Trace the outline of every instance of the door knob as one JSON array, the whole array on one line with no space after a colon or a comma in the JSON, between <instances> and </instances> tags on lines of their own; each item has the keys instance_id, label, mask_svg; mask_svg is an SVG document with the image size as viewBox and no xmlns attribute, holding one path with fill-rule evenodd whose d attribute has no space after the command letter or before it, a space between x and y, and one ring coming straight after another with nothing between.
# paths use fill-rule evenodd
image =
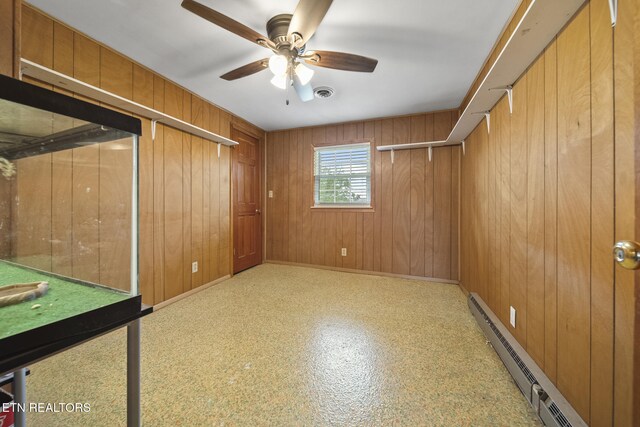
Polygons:
<instances>
[{"instance_id":1,"label":"door knob","mask_svg":"<svg viewBox=\"0 0 640 427\"><path fill-rule=\"evenodd\" d=\"M260 209L256 209L255 212L257 214L261 214L261 210Z\"/></svg>"},{"instance_id":2,"label":"door knob","mask_svg":"<svg viewBox=\"0 0 640 427\"><path fill-rule=\"evenodd\" d=\"M640 269L640 244L634 241L618 241L613 248L614 260L624 268L633 270Z\"/></svg>"}]
</instances>

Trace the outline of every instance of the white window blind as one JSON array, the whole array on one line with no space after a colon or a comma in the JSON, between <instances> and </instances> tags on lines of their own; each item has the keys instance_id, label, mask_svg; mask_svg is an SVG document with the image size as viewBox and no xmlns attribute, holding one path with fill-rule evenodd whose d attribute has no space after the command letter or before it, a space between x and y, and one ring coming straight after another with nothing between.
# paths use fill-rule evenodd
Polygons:
<instances>
[{"instance_id":1,"label":"white window blind","mask_svg":"<svg viewBox=\"0 0 640 427\"><path fill-rule=\"evenodd\" d=\"M351 205L366 206L371 205L371 152L369 143L358 143L345 145L321 147L315 147L314 160L314 174L315 178L314 197L316 206L347 206Z\"/></svg>"}]
</instances>

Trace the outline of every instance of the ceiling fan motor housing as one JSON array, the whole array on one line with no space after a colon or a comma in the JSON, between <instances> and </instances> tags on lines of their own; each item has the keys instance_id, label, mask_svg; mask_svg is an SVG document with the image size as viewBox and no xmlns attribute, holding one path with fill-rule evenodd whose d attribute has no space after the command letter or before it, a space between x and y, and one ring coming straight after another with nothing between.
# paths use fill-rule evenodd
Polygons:
<instances>
[{"instance_id":1,"label":"ceiling fan motor housing","mask_svg":"<svg viewBox=\"0 0 640 427\"><path fill-rule=\"evenodd\" d=\"M279 48L284 45L290 46L290 42L287 37L288 33L288 29L292 18L292 14L280 14L273 17L268 21L266 26L267 32L269 39L273 41L276 45Z\"/></svg>"}]
</instances>

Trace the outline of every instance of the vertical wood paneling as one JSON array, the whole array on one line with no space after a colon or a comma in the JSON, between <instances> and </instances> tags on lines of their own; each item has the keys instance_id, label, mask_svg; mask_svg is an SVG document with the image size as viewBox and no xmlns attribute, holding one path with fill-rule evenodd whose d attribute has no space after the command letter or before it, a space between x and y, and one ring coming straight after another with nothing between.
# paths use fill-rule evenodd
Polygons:
<instances>
[{"instance_id":1,"label":"vertical wood paneling","mask_svg":"<svg viewBox=\"0 0 640 427\"><path fill-rule=\"evenodd\" d=\"M377 201L378 206L375 208L381 210L381 223L380 240L381 244L380 255L380 270L384 272L389 272L393 271L392 261L393 249L393 216L393 203L395 195L393 192L393 166L391 162L391 151L381 153L382 161L380 184L383 196L381 200ZM384 119L382 123L381 141L383 145L393 144L393 119Z\"/></svg>"},{"instance_id":2,"label":"vertical wood paneling","mask_svg":"<svg viewBox=\"0 0 640 427\"><path fill-rule=\"evenodd\" d=\"M425 249L425 277L434 277L434 181L434 163L425 159L425 187L424 210L424 227ZM425 136L426 140L435 140L435 114L427 114L425 120Z\"/></svg>"},{"instance_id":3,"label":"vertical wood paneling","mask_svg":"<svg viewBox=\"0 0 640 427\"><path fill-rule=\"evenodd\" d=\"M59 274L72 275L72 242L73 238L72 201L73 183L72 179L73 167L73 151L52 152L52 176L51 197L56 203L52 203L51 244L52 272ZM54 21L53 44L53 69L66 75L73 76L74 58L74 38L71 30ZM69 94L67 91L57 90L63 93Z\"/></svg>"},{"instance_id":4,"label":"vertical wood paneling","mask_svg":"<svg viewBox=\"0 0 640 427\"><path fill-rule=\"evenodd\" d=\"M342 219L341 223L342 229L342 242L341 247L347 248L347 256L342 257L342 267L352 269L356 268L356 255L357 251L356 244L356 236L357 230L356 213L352 212L342 213Z\"/></svg>"},{"instance_id":5,"label":"vertical wood paneling","mask_svg":"<svg viewBox=\"0 0 640 427\"><path fill-rule=\"evenodd\" d=\"M192 185L191 167L192 163L191 154L191 142L192 136L182 132L182 169L183 177L182 181L183 189L182 207L183 221L183 290L186 291L192 289L192 266L193 258L191 253L192 249L192 201L191 197ZM191 94L185 91L183 94L183 119L187 122L192 122L191 111L192 103Z\"/></svg>"},{"instance_id":6,"label":"vertical wood paneling","mask_svg":"<svg viewBox=\"0 0 640 427\"><path fill-rule=\"evenodd\" d=\"M58 274L67 275L72 275L72 232L73 228L72 219L72 169L73 157L71 151L60 152L52 153L51 180L51 199L56 201L52 203L51 220L51 256L52 260L51 271Z\"/></svg>"},{"instance_id":7,"label":"vertical wood paneling","mask_svg":"<svg viewBox=\"0 0 640 427\"><path fill-rule=\"evenodd\" d=\"M322 231L326 233L325 236L324 255L325 265L332 266L337 266L336 261L337 257L340 256L338 244L336 239L337 231L337 217L340 213L332 212L323 213L325 220L325 229ZM335 255L337 251L339 255Z\"/></svg>"},{"instance_id":8,"label":"vertical wood paneling","mask_svg":"<svg viewBox=\"0 0 640 427\"><path fill-rule=\"evenodd\" d=\"M53 27L53 69L68 76L73 76L73 70L74 40L73 31L59 23L54 22Z\"/></svg>"},{"instance_id":9,"label":"vertical wood paneling","mask_svg":"<svg viewBox=\"0 0 640 427\"><path fill-rule=\"evenodd\" d=\"M487 230L489 242L488 263L487 303L495 313L499 312L499 307L500 261L500 220L497 214L500 210L498 209L500 182L500 174L499 167L500 163L497 155L499 147L499 123L497 123L497 116L494 110L491 114L492 129L487 138L488 148L488 172L489 172L487 184L488 194L488 219ZM469 196L463 193L466 202ZM466 233L467 229L459 231Z\"/></svg>"},{"instance_id":10,"label":"vertical wood paneling","mask_svg":"<svg viewBox=\"0 0 640 427\"><path fill-rule=\"evenodd\" d=\"M526 75L513 87L514 103L510 129L511 135L510 194L511 204L510 233L511 237L510 244L510 287L509 291L510 297L510 305L516 309L516 327L510 330L526 349L527 293L527 147L527 76Z\"/></svg>"},{"instance_id":11,"label":"vertical wood paneling","mask_svg":"<svg viewBox=\"0 0 640 427\"><path fill-rule=\"evenodd\" d=\"M375 214L369 212L363 214L363 229L362 262L362 269L369 271L374 271L374 250L375 238L374 234L375 220ZM363 137L369 139L375 138L375 124L373 121L369 121L364 124L363 131ZM376 173L374 169L374 181L372 190L374 199L378 193L377 189L378 184L375 180ZM373 166L375 170L376 159L380 157L374 155ZM375 139L373 144L375 145Z\"/></svg>"},{"instance_id":12,"label":"vertical wood paneling","mask_svg":"<svg viewBox=\"0 0 640 427\"><path fill-rule=\"evenodd\" d=\"M21 174L15 177L16 196L13 203L12 216L12 222L14 239L13 246L14 255L19 262L32 267L49 271L51 270L51 258L46 256L51 250L51 218L52 212L51 201L51 178L52 160L51 153L28 158L18 159L16 163L16 169Z\"/></svg>"},{"instance_id":13,"label":"vertical wood paneling","mask_svg":"<svg viewBox=\"0 0 640 427\"><path fill-rule=\"evenodd\" d=\"M609 425L613 416L613 388L614 364L613 357L614 285L613 266L610 256L610 249L614 241L614 159L613 126L614 121L613 70L613 33L607 18L608 2L601 0L595 0L590 3L591 59L591 164L592 169L591 184L591 370L591 409L590 418L592 426L602 426Z\"/></svg>"},{"instance_id":14,"label":"vertical wood paneling","mask_svg":"<svg viewBox=\"0 0 640 427\"><path fill-rule=\"evenodd\" d=\"M640 72L640 7L637 1L620 1L614 39L615 138L615 240L639 239L638 173L639 168L638 137L640 130L640 92L638 84ZM638 273L616 266L615 271L615 336L614 421L616 425L637 425L640 420L640 394L638 390L640 383L640 359L638 313L638 302L640 298L638 287Z\"/></svg>"},{"instance_id":15,"label":"vertical wood paneling","mask_svg":"<svg viewBox=\"0 0 640 427\"><path fill-rule=\"evenodd\" d=\"M84 82L98 87L100 83L100 46L96 43L84 36L76 32L74 35L74 60L73 77ZM25 39L30 38L25 35ZM47 65L43 63L41 65Z\"/></svg>"},{"instance_id":16,"label":"vertical wood paneling","mask_svg":"<svg viewBox=\"0 0 640 427\"><path fill-rule=\"evenodd\" d=\"M267 151L273 156L272 167L272 180L268 184L268 188L273 191L272 206L268 213L272 219L271 226L268 231L270 238L271 253L274 259L282 259L283 255L282 250L282 234L284 230L282 220L282 187L281 182L284 175L282 166L283 136L282 132L270 134L268 138L270 142L270 150Z\"/></svg>"},{"instance_id":17,"label":"vertical wood paneling","mask_svg":"<svg viewBox=\"0 0 640 427\"><path fill-rule=\"evenodd\" d=\"M500 215L501 215L500 264L500 308L498 315L506 326L509 324L510 278L510 271L511 257L510 253L511 239L511 193L510 189L511 153L511 118L506 96L496 105L497 121L500 125L497 130L499 132L500 148L501 190L500 188L501 210Z\"/></svg>"},{"instance_id":18,"label":"vertical wood paneling","mask_svg":"<svg viewBox=\"0 0 640 427\"><path fill-rule=\"evenodd\" d=\"M230 274L232 270L230 252L231 244L231 240L222 236L230 236L231 219L229 206L231 202L231 147L222 146L219 165L220 177L219 185L220 199L219 211L220 221L220 232L219 236L220 248L220 266L218 272L220 277ZM226 112L224 124L227 130L221 133L227 133L228 138L230 135L230 116Z\"/></svg>"},{"instance_id":19,"label":"vertical wood paneling","mask_svg":"<svg viewBox=\"0 0 640 427\"><path fill-rule=\"evenodd\" d=\"M141 118L142 124L142 135L139 140L139 186L148 190L139 192L139 246L140 250L139 257L139 274L140 290L142 294L144 303L151 305L155 303L154 274L153 259L154 249L154 145L151 136L151 120ZM133 100L144 105L153 106L154 83L153 74L140 66L134 65L133 74Z\"/></svg>"},{"instance_id":20,"label":"vertical wood paneling","mask_svg":"<svg viewBox=\"0 0 640 427\"><path fill-rule=\"evenodd\" d=\"M73 216L72 220L73 226L73 276L81 279L98 283L100 267L98 242L100 238L98 224L99 218L99 200L97 196L100 188L99 170L100 158L100 150L98 145L92 145L73 150L73 192L72 196L73 204Z\"/></svg>"},{"instance_id":21,"label":"vertical wood paneling","mask_svg":"<svg viewBox=\"0 0 640 427\"><path fill-rule=\"evenodd\" d=\"M208 191L210 200L209 225L210 230L209 239L210 256L209 261L209 271L210 275L209 280L214 280L220 277L220 258L222 249L220 244L221 222L220 212L221 200L221 195L218 189L221 187L220 178L220 160L217 155L217 147L209 142L210 148L208 160L210 170Z\"/></svg>"},{"instance_id":22,"label":"vertical wood paneling","mask_svg":"<svg viewBox=\"0 0 640 427\"><path fill-rule=\"evenodd\" d=\"M281 189L279 199L282 204L281 213L282 211L282 244L280 251L282 259L287 260L289 252L289 233L290 227L289 204L289 199L295 196L289 192L289 179L290 175L288 171L290 165L289 161L290 157L290 148L291 132L286 130L283 134L282 148L281 169L283 173L281 180Z\"/></svg>"},{"instance_id":23,"label":"vertical wood paneling","mask_svg":"<svg viewBox=\"0 0 640 427\"><path fill-rule=\"evenodd\" d=\"M298 192L297 196L296 211L296 230L297 244L295 261L302 263L305 255L304 234L305 226L304 228L305 219L308 223L308 216L306 216L309 206L305 206L305 202L307 195L304 190L305 188L305 170L310 166L305 164L305 158L306 152L304 140L304 131L300 130L298 134L297 143L297 185L301 187ZM262 154L264 157L264 152Z\"/></svg>"},{"instance_id":24,"label":"vertical wood paneling","mask_svg":"<svg viewBox=\"0 0 640 427\"><path fill-rule=\"evenodd\" d=\"M99 196L97 197L99 208L98 224L99 232L99 283L115 288L126 290L130 290L131 227L132 169L131 171L132 146L130 140L103 143L99 145ZM121 149L121 144L126 144L130 149ZM88 165L95 169L95 165Z\"/></svg>"},{"instance_id":25,"label":"vertical wood paneling","mask_svg":"<svg viewBox=\"0 0 640 427\"><path fill-rule=\"evenodd\" d=\"M520 79L514 91L514 113L510 115L504 98L492 111L492 133L489 139L489 158L471 144L481 141L482 127L478 127L468 138L467 154L463 160L461 187L464 208L461 227L463 283L467 289L478 292L496 311L506 326L510 304L518 309L517 323L522 321L522 303L526 303L526 330L518 337L529 353L589 425L632 425L632 359L631 340L635 318L631 308L633 278L621 269L614 269L610 254L611 246L616 239L627 239L635 235L634 184L633 120L634 98L631 94L633 54L630 48L637 37L633 2L623 3L627 13L619 12L615 35L611 27L608 4L605 0L588 2ZM482 262L475 256L481 249L486 230L477 234L471 230L484 227L501 235L495 250L500 256L497 271L485 279ZM495 168L495 207L489 209L489 223L478 222L476 212L482 212L483 185L491 192L493 164ZM500 276L500 293L484 287L483 281L493 282L492 276ZM481 170L484 163L489 165L489 180L485 183ZM524 217L526 226L524 239L520 222ZM525 257L520 252L520 242L525 242ZM525 275L521 270L522 259L526 261Z\"/></svg>"},{"instance_id":26,"label":"vertical wood paneling","mask_svg":"<svg viewBox=\"0 0 640 427\"><path fill-rule=\"evenodd\" d=\"M105 90L128 99L132 98L133 78L133 65L131 61L107 48L100 47L100 87Z\"/></svg>"},{"instance_id":27,"label":"vertical wood paneling","mask_svg":"<svg viewBox=\"0 0 640 427\"><path fill-rule=\"evenodd\" d=\"M202 162L203 184L203 235L203 252L202 279L203 283L208 283L212 280L211 265L212 254L211 245L211 193L210 189L211 181L211 163L210 158L212 154L212 144L207 141L203 141L202 148ZM207 127L211 126L207 123ZM211 115L210 113L209 120Z\"/></svg>"},{"instance_id":28,"label":"vertical wood paneling","mask_svg":"<svg viewBox=\"0 0 640 427\"><path fill-rule=\"evenodd\" d=\"M425 179L425 163L427 160L427 152L423 149L411 150L411 157L410 178L411 182L410 203L411 242L410 255L410 274L417 276L425 276L425 270L425 187L427 183ZM416 142L425 141L425 115L411 117L410 130L410 142Z\"/></svg>"},{"instance_id":29,"label":"vertical wood paneling","mask_svg":"<svg viewBox=\"0 0 640 427\"><path fill-rule=\"evenodd\" d=\"M545 319L544 312L544 198L545 191L544 184L544 84L544 56L540 56L527 74L527 213L527 256L526 305L527 325L526 336L527 350L539 367L544 368L544 345L545 341L544 326Z\"/></svg>"},{"instance_id":30,"label":"vertical wood paneling","mask_svg":"<svg viewBox=\"0 0 640 427\"><path fill-rule=\"evenodd\" d=\"M203 139L196 137L192 137L191 146L191 228L192 232L191 241L191 250L192 260L198 263L198 271L192 274L192 289L204 284L203 279L203 229L203 189L205 188L203 180ZM203 108L202 101L198 98L194 96L192 99L192 121L197 126L203 127Z\"/></svg>"},{"instance_id":31,"label":"vertical wood paneling","mask_svg":"<svg viewBox=\"0 0 640 427\"><path fill-rule=\"evenodd\" d=\"M286 259L291 262L296 262L296 256L298 240L297 239L297 224L302 219L298 217L296 208L297 200L299 195L298 188L298 131L294 130L290 132L289 143L287 168L288 172L287 176L288 180L288 228L288 247Z\"/></svg>"},{"instance_id":32,"label":"vertical wood paneling","mask_svg":"<svg viewBox=\"0 0 640 427\"><path fill-rule=\"evenodd\" d=\"M184 280L183 275L183 227L182 204L183 191L182 182L183 177L182 164L183 153L182 148L182 138L181 133L167 126L164 130L164 201L164 224L165 244L164 248L165 292L165 298L172 298L184 292L183 284ZM167 103L176 102L170 98L165 91L165 99Z\"/></svg>"},{"instance_id":33,"label":"vertical wood paneling","mask_svg":"<svg viewBox=\"0 0 640 427\"><path fill-rule=\"evenodd\" d=\"M355 268L361 270L363 269L363 264L364 246L363 248L364 240L364 213L360 212L355 214L356 216L356 240L355 253L356 263Z\"/></svg>"},{"instance_id":34,"label":"vertical wood paneling","mask_svg":"<svg viewBox=\"0 0 640 427\"><path fill-rule=\"evenodd\" d=\"M21 30L23 36L21 42L21 56L24 58L42 65L49 68L53 67L53 20L50 18L28 7L22 7Z\"/></svg>"},{"instance_id":35,"label":"vertical wood paneling","mask_svg":"<svg viewBox=\"0 0 640 427\"><path fill-rule=\"evenodd\" d=\"M275 158L271 153L274 148L273 140L275 136L274 134L269 134L266 138L266 150L265 169L266 181L265 185L267 193L266 204L266 215L264 235L265 237L265 251L264 258L267 259L272 257L274 240L272 236L274 224L274 217L273 212L275 208L275 205L273 197L274 169L275 168L274 164ZM305 249L310 248L310 244L305 244Z\"/></svg>"},{"instance_id":36,"label":"vertical wood paneling","mask_svg":"<svg viewBox=\"0 0 640 427\"><path fill-rule=\"evenodd\" d=\"M452 180L450 172L452 159L452 151L451 147L444 147L433 151L434 183L434 236L433 240L434 244L434 260L433 273L434 277L441 277L446 278L450 277L451 271L451 192Z\"/></svg>"},{"instance_id":37,"label":"vertical wood paneling","mask_svg":"<svg viewBox=\"0 0 640 427\"><path fill-rule=\"evenodd\" d=\"M557 39L558 59L557 67L558 79L558 281L558 387L565 395L584 419L589 423L590 380L590 269L591 209L590 73L589 8L584 8Z\"/></svg>"},{"instance_id":38,"label":"vertical wood paneling","mask_svg":"<svg viewBox=\"0 0 640 427\"><path fill-rule=\"evenodd\" d=\"M313 151L311 146L313 139L313 131L310 129L304 129L303 133L302 150L304 154L303 159L303 186L301 190L303 196L302 209L302 220L303 229L302 233L303 241L303 255L301 263L312 263L312 246L318 243L312 237L313 224L312 223L312 213L310 208L313 204L313 193L311 189L313 188ZM267 163L267 170L269 174L269 163ZM271 216L269 215L269 221L272 222ZM268 160L271 157L267 155Z\"/></svg>"},{"instance_id":39,"label":"vertical wood paneling","mask_svg":"<svg viewBox=\"0 0 640 427\"><path fill-rule=\"evenodd\" d=\"M411 245L411 150L401 150L396 152L392 170L393 175L392 182L393 201L392 214L393 234L392 257L392 272L399 274L411 274L411 261L410 257ZM409 142L410 124L410 117L393 119L393 144L400 144Z\"/></svg>"},{"instance_id":40,"label":"vertical wood paneling","mask_svg":"<svg viewBox=\"0 0 640 427\"><path fill-rule=\"evenodd\" d=\"M382 225L381 227L382 219L382 159L385 153L380 153L376 151L377 154L374 157L374 198L376 205L374 215L374 233L373 238L374 242L373 261L373 271L381 271L381 257L382 253L381 249L382 245ZM374 123L374 127L373 132L375 145L378 146L383 145L382 136L382 124L381 120L376 120Z\"/></svg>"},{"instance_id":41,"label":"vertical wood paneling","mask_svg":"<svg viewBox=\"0 0 640 427\"><path fill-rule=\"evenodd\" d=\"M153 254L154 288L154 300L156 304L167 299L165 295L165 254L164 250L165 234L165 226L164 205L165 201L164 188L164 127L159 124L156 126L155 139L153 142L153 150L154 178L153 184L154 204L153 226L154 238ZM154 108L160 110L164 110L164 80L154 75Z\"/></svg>"},{"instance_id":42,"label":"vertical wood paneling","mask_svg":"<svg viewBox=\"0 0 640 427\"><path fill-rule=\"evenodd\" d=\"M6 1L0 2L0 74L6 75L12 77L18 77L18 69L20 53L20 33L19 29L21 18L21 1L17 0Z\"/></svg>"},{"instance_id":43,"label":"vertical wood paneling","mask_svg":"<svg viewBox=\"0 0 640 427\"><path fill-rule=\"evenodd\" d=\"M458 243L457 230L460 150L436 148L434 154L448 150L436 173L432 162L428 162L426 150L396 151L393 164L389 152L378 152L374 146L430 140L436 135L448 136L457 113L448 111L437 113L272 132L268 134L267 171L267 190L274 190L274 199L268 199L267 226L267 259L323 265L334 267L434 277L434 261L441 263L441 279L456 280L458 268ZM372 188L373 210L313 209L313 145L341 144L364 139L372 142ZM438 245L433 242L436 233L445 245ZM439 214L434 216L434 203L440 203ZM341 248L347 248L347 256L341 256ZM434 199L434 189L437 184L439 195ZM434 255L436 246L441 253Z\"/></svg>"},{"instance_id":44,"label":"vertical wood paneling","mask_svg":"<svg viewBox=\"0 0 640 427\"><path fill-rule=\"evenodd\" d=\"M547 48L545 52L545 103L544 107L545 115L545 264L544 268L545 276L545 356L544 367L547 375L555 384L557 376L557 190L557 75L556 62L557 56L556 41L554 40Z\"/></svg>"},{"instance_id":45,"label":"vertical wood paneling","mask_svg":"<svg viewBox=\"0 0 640 427\"><path fill-rule=\"evenodd\" d=\"M461 147L452 147L452 159L450 172L451 176L451 230L450 239L451 243L450 254L450 272L449 279L458 281L459 277L459 244L458 240L459 236L459 172L461 151Z\"/></svg>"}]
</instances>

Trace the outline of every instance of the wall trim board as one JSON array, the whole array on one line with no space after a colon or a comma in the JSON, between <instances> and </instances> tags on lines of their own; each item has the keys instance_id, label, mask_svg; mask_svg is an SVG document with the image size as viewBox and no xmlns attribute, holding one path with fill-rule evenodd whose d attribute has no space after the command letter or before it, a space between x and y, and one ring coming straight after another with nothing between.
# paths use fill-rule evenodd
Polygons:
<instances>
[{"instance_id":1,"label":"wall trim board","mask_svg":"<svg viewBox=\"0 0 640 427\"><path fill-rule=\"evenodd\" d=\"M406 275L374 271L353 269L347 268L327 266L311 264L300 263L272 260L265 260L265 263L272 264L310 268L333 271L382 277L387 277L421 281L435 283L439 283L455 285L461 285L458 281L454 280L433 278L434 277L429 277Z\"/></svg>"},{"instance_id":2,"label":"wall trim board","mask_svg":"<svg viewBox=\"0 0 640 427\"><path fill-rule=\"evenodd\" d=\"M470 293L464 285L460 282L458 285L465 296L468 297Z\"/></svg>"},{"instance_id":3,"label":"wall trim board","mask_svg":"<svg viewBox=\"0 0 640 427\"><path fill-rule=\"evenodd\" d=\"M181 294L169 299L154 305L154 311L159 310L186 298L194 295L209 288L219 284L231 278L233 275L229 274L222 277Z\"/></svg>"}]
</instances>

